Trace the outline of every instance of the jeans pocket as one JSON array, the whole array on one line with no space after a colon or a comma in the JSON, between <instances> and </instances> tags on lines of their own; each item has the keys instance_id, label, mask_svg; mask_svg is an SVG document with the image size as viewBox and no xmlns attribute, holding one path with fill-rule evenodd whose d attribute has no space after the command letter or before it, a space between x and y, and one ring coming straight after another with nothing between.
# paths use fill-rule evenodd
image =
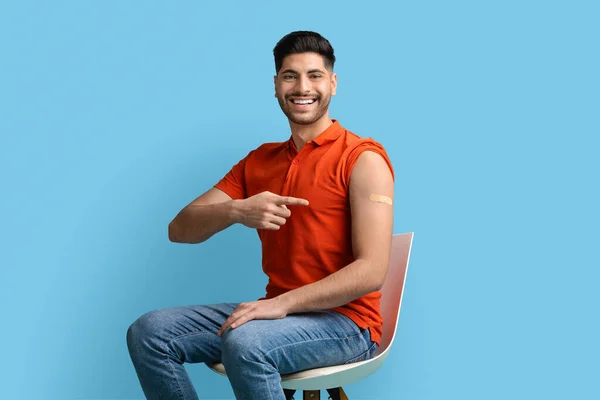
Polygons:
<instances>
[{"instance_id":1,"label":"jeans pocket","mask_svg":"<svg viewBox=\"0 0 600 400\"><path fill-rule=\"evenodd\" d=\"M348 364L357 362L364 361L371 358L375 353L378 347L377 343L373 342L369 348L364 352L358 356L351 359L345 362L345 364Z\"/></svg>"}]
</instances>

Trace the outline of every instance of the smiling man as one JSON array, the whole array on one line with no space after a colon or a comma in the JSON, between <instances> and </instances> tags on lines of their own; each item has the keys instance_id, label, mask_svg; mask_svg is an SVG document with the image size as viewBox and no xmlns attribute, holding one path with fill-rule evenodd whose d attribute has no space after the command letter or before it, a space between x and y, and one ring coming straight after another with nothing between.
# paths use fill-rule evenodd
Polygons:
<instances>
[{"instance_id":1,"label":"smiling man","mask_svg":"<svg viewBox=\"0 0 600 400\"><path fill-rule=\"evenodd\" d=\"M236 222L257 230L262 244L262 269L268 277L265 297L241 304L227 303L169 308L152 311L142 316L129 327L127 334L128 349L147 399L198 399L183 363L223 363L237 399L286 399L280 380L280 375L312 368L362 361L373 356L381 338L382 321L379 308L380 290L386 276L393 224L393 169L384 148L374 140L353 134L328 116L329 103L337 88L334 51L327 40L316 32L299 31L283 36L274 49L276 72L274 79L275 96L289 121L291 136L288 141L263 144L241 160L212 188L183 208L169 225L169 240L181 243L200 243Z\"/></svg>"}]
</instances>

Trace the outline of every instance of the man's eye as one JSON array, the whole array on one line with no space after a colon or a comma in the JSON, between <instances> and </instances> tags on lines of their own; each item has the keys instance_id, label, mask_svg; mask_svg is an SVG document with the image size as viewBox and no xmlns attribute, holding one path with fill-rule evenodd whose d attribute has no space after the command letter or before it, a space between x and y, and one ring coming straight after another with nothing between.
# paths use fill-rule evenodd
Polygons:
<instances>
[{"instance_id":1,"label":"man's eye","mask_svg":"<svg viewBox=\"0 0 600 400\"><path fill-rule=\"evenodd\" d=\"M283 78L287 80L295 79L295 76L291 75L284 75L284 77Z\"/></svg>"},{"instance_id":2,"label":"man's eye","mask_svg":"<svg viewBox=\"0 0 600 400\"><path fill-rule=\"evenodd\" d=\"M312 75L313 80L314 79L318 79L322 78L322 75L318 74L314 74L316 75Z\"/></svg>"}]
</instances>

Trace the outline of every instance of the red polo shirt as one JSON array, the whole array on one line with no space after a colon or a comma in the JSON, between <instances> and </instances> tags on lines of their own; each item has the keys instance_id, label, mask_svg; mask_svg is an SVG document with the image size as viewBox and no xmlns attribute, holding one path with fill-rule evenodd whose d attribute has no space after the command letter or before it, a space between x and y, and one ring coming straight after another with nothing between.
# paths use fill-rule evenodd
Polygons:
<instances>
[{"instance_id":1,"label":"red polo shirt","mask_svg":"<svg viewBox=\"0 0 600 400\"><path fill-rule=\"evenodd\" d=\"M262 246L262 262L263 270L269 279L266 289L266 298L272 298L291 290L317 281L337 271L354 261L351 238L351 215L349 199L349 182L353 166L362 152L368 150L380 154L387 162L393 175L393 168L386 152L380 144L369 138L362 138L348 131L335 120L333 124L315 139L309 142L298 152L291 137L285 142L264 144L252 151L234 167L215 187L226 193L233 199L244 199L265 191L281 195L308 199L309 206L288 206L292 212L291 216L279 230L257 230ZM332 309L349 317L360 327L370 329L371 339L379 344L382 332L382 318L380 312L380 301L381 293L377 291L363 296L343 306Z\"/></svg>"}]
</instances>

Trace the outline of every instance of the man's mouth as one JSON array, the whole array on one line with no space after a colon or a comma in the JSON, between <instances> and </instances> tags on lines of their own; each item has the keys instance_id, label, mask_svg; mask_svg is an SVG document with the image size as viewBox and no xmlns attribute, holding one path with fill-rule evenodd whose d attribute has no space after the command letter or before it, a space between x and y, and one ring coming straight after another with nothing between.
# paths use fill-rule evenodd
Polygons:
<instances>
[{"instance_id":1,"label":"man's mouth","mask_svg":"<svg viewBox=\"0 0 600 400\"><path fill-rule=\"evenodd\" d=\"M313 104L316 100L317 99L291 99L291 100L294 104L305 105Z\"/></svg>"},{"instance_id":2,"label":"man's mouth","mask_svg":"<svg viewBox=\"0 0 600 400\"><path fill-rule=\"evenodd\" d=\"M318 98L290 98L289 100L292 104L294 109L298 110L299 111L307 111L311 109L313 104L315 104L318 100Z\"/></svg>"}]
</instances>

